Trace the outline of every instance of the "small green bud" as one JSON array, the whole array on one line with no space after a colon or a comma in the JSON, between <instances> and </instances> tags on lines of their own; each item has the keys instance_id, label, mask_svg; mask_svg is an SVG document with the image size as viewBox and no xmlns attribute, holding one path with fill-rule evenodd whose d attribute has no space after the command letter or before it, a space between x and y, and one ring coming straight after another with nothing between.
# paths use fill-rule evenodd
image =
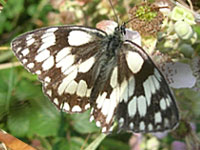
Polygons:
<instances>
[{"instance_id":1,"label":"small green bud","mask_svg":"<svg viewBox=\"0 0 200 150\"><path fill-rule=\"evenodd\" d=\"M184 40L188 40L192 37L193 33L193 31L190 25L183 21L177 21L174 25L174 27L175 31L180 38Z\"/></svg>"}]
</instances>

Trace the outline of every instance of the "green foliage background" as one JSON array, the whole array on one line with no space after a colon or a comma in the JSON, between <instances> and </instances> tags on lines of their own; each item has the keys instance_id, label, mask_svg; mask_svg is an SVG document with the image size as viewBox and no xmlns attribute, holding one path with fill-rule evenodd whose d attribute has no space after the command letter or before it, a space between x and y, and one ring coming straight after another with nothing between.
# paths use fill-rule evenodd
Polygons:
<instances>
[{"instance_id":1,"label":"green foliage background","mask_svg":"<svg viewBox=\"0 0 200 150\"><path fill-rule=\"evenodd\" d=\"M45 150L74 150L85 149L90 143L91 145L86 149L113 150L126 150L130 149L129 142L132 133L111 134L106 137L100 133L100 129L96 127L94 122L90 123L89 120L89 111L82 114L75 114L71 115L58 111L50 101L42 93L41 83L37 79L37 77L29 73L22 66L13 67L12 68L12 63L17 61L9 47L11 40L19 34L44 26L62 24L78 24L91 26L95 27L96 23L104 19L113 19L113 12L108 2L108 1L103 2L99 0L87 1L78 1L69 0L63 1L63 5L58 5L52 0L10 0L6 1L0 0L3 5L3 9L0 14L0 44L2 48L7 47L6 51L0 51L0 66L4 69L0 69L0 128L8 132L14 136L29 144L33 144L35 141L39 141L40 145L35 145L38 149ZM122 0L113 1L116 10L122 20L126 21L128 17L126 2ZM159 142L157 149L170 149L170 145L175 139L170 134L162 139L155 141ZM183 99L185 99L195 96L198 102L199 101L200 95L196 93L192 94L186 90L186 92L178 91L178 94L183 93ZM195 102L196 110L196 115L195 119L197 127L198 134L200 130L199 125L199 115L198 106ZM145 141L143 144L155 136L148 134L144 136ZM129 1L129 7L133 6L139 1ZM197 44L193 46L196 48L196 52L199 53L199 45ZM199 27L195 26L198 36L200 33ZM8 67L4 67L5 63L11 65ZM154 145L156 142L152 142Z\"/></svg>"}]
</instances>

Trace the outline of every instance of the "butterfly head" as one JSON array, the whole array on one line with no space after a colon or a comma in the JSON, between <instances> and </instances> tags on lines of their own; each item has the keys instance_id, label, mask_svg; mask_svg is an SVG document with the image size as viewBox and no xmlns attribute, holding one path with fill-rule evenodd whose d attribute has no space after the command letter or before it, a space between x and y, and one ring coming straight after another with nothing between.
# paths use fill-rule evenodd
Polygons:
<instances>
[{"instance_id":1,"label":"butterfly head","mask_svg":"<svg viewBox=\"0 0 200 150\"><path fill-rule=\"evenodd\" d=\"M127 34L126 33L126 29L125 31L126 26L125 25L127 24L123 23L122 25L118 25L115 29L115 32L119 33L123 35Z\"/></svg>"}]
</instances>

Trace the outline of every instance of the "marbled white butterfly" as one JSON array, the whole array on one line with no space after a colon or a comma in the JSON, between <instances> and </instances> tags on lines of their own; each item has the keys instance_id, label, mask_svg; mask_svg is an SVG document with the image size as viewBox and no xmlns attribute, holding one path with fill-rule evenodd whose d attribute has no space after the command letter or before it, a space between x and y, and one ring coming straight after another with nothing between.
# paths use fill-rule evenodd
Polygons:
<instances>
[{"instance_id":1,"label":"marbled white butterfly","mask_svg":"<svg viewBox=\"0 0 200 150\"><path fill-rule=\"evenodd\" d=\"M179 119L178 110L172 93L164 77L144 50L139 46L131 41L123 39L126 33L125 24L117 26L112 34L108 34L100 29L81 26L56 26L38 29L24 34L13 40L11 45L14 52L17 57L27 70L34 74L37 74L39 79L42 83L44 92L48 97L59 109L63 109L67 112L72 113L80 113L92 108L90 120L95 120L98 127L102 127L102 131L107 133L112 131L114 121L118 121L118 130L127 130L135 132L152 132L168 130L174 128L177 124Z\"/></svg>"}]
</instances>

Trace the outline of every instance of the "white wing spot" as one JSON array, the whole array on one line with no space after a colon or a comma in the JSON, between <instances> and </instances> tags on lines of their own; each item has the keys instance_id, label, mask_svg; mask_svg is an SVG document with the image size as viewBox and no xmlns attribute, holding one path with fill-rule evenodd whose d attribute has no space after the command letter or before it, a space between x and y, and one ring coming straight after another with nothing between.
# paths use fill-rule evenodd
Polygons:
<instances>
[{"instance_id":1,"label":"white wing spot","mask_svg":"<svg viewBox=\"0 0 200 150\"><path fill-rule=\"evenodd\" d=\"M145 125L144 121L141 121L139 126L140 130L144 131L143 130L145 129Z\"/></svg>"},{"instance_id":2,"label":"white wing spot","mask_svg":"<svg viewBox=\"0 0 200 150\"><path fill-rule=\"evenodd\" d=\"M44 71L47 70L48 70L54 66L54 57L53 56L49 57L47 60L46 59L42 65L42 67Z\"/></svg>"},{"instance_id":3,"label":"white wing spot","mask_svg":"<svg viewBox=\"0 0 200 150\"><path fill-rule=\"evenodd\" d=\"M127 89L128 83L126 79L125 79L120 86L119 90L120 88L120 103L123 99L126 104L128 101L128 87Z\"/></svg>"},{"instance_id":4,"label":"white wing spot","mask_svg":"<svg viewBox=\"0 0 200 150\"><path fill-rule=\"evenodd\" d=\"M88 89L87 90L86 97L90 97L92 88Z\"/></svg>"},{"instance_id":5,"label":"white wing spot","mask_svg":"<svg viewBox=\"0 0 200 150\"><path fill-rule=\"evenodd\" d=\"M42 38L42 43L43 43L37 51L38 53L43 50L52 46L55 45L56 41L56 37L54 33L48 31L52 31L53 29L50 30L49 28L45 33L46 34L42 34L44 35L40 38Z\"/></svg>"},{"instance_id":6,"label":"white wing spot","mask_svg":"<svg viewBox=\"0 0 200 150\"><path fill-rule=\"evenodd\" d=\"M168 108L169 107L171 103L171 101L172 101L170 96L168 94L166 99L167 103Z\"/></svg>"},{"instance_id":7,"label":"white wing spot","mask_svg":"<svg viewBox=\"0 0 200 150\"><path fill-rule=\"evenodd\" d=\"M162 78L161 75L155 67L154 70L154 74L159 81L161 81Z\"/></svg>"},{"instance_id":8,"label":"white wing spot","mask_svg":"<svg viewBox=\"0 0 200 150\"><path fill-rule=\"evenodd\" d=\"M63 74L66 75L67 75L73 71L73 70L77 70L78 66L77 68L77 65L73 65L71 66L67 69L65 70ZM61 70L62 72L62 69Z\"/></svg>"},{"instance_id":9,"label":"white wing spot","mask_svg":"<svg viewBox=\"0 0 200 150\"><path fill-rule=\"evenodd\" d=\"M90 108L90 104L89 103L85 105L85 110L89 109Z\"/></svg>"},{"instance_id":10,"label":"white wing spot","mask_svg":"<svg viewBox=\"0 0 200 150\"><path fill-rule=\"evenodd\" d=\"M28 62L28 60L27 59L23 59L22 62L24 64Z\"/></svg>"},{"instance_id":11,"label":"white wing spot","mask_svg":"<svg viewBox=\"0 0 200 150\"><path fill-rule=\"evenodd\" d=\"M155 117L154 115L155 120L155 124L162 122L162 119L161 114L162 113L159 112L155 113Z\"/></svg>"},{"instance_id":12,"label":"white wing spot","mask_svg":"<svg viewBox=\"0 0 200 150\"><path fill-rule=\"evenodd\" d=\"M131 76L128 82L128 94L130 98L134 93L135 89L135 79L133 75L132 78Z\"/></svg>"},{"instance_id":13,"label":"white wing spot","mask_svg":"<svg viewBox=\"0 0 200 150\"><path fill-rule=\"evenodd\" d=\"M148 130L151 131L153 130L153 126L150 122L150 124L148 124Z\"/></svg>"},{"instance_id":14,"label":"white wing spot","mask_svg":"<svg viewBox=\"0 0 200 150\"><path fill-rule=\"evenodd\" d=\"M107 95L107 92L105 92L101 95L99 95L96 101L97 105L97 109L98 107L99 109L102 108L104 101Z\"/></svg>"},{"instance_id":15,"label":"white wing spot","mask_svg":"<svg viewBox=\"0 0 200 150\"><path fill-rule=\"evenodd\" d=\"M137 98L135 95L132 100L128 103L128 113L130 117L134 117L136 113L137 109Z\"/></svg>"},{"instance_id":16,"label":"white wing spot","mask_svg":"<svg viewBox=\"0 0 200 150\"><path fill-rule=\"evenodd\" d=\"M23 47L19 47L16 49L16 53L18 53L22 48Z\"/></svg>"},{"instance_id":17,"label":"white wing spot","mask_svg":"<svg viewBox=\"0 0 200 150\"><path fill-rule=\"evenodd\" d=\"M60 68L61 66L61 71L64 73L74 62L75 56L73 55L68 55L65 57L55 65L57 66L55 67Z\"/></svg>"},{"instance_id":18,"label":"white wing spot","mask_svg":"<svg viewBox=\"0 0 200 150\"><path fill-rule=\"evenodd\" d=\"M101 111L103 115L107 115L109 111L110 101L110 99L105 99L103 102Z\"/></svg>"},{"instance_id":19,"label":"white wing spot","mask_svg":"<svg viewBox=\"0 0 200 150\"><path fill-rule=\"evenodd\" d=\"M119 120L119 127L122 127L124 123L124 118L121 117Z\"/></svg>"},{"instance_id":20,"label":"white wing spot","mask_svg":"<svg viewBox=\"0 0 200 150\"><path fill-rule=\"evenodd\" d=\"M28 34L26 37L26 39L27 41L32 39L33 35L34 34Z\"/></svg>"},{"instance_id":21,"label":"white wing spot","mask_svg":"<svg viewBox=\"0 0 200 150\"><path fill-rule=\"evenodd\" d=\"M102 130L103 133L106 132L107 128L105 127L103 127Z\"/></svg>"},{"instance_id":22,"label":"white wing spot","mask_svg":"<svg viewBox=\"0 0 200 150\"><path fill-rule=\"evenodd\" d=\"M74 71L64 78L60 85L58 87L58 93L59 95L63 94L63 93L65 90L70 81L74 80L77 75L77 70L74 70Z\"/></svg>"},{"instance_id":23,"label":"white wing spot","mask_svg":"<svg viewBox=\"0 0 200 150\"><path fill-rule=\"evenodd\" d=\"M26 66L30 69L32 69L34 67L34 63L30 63Z\"/></svg>"},{"instance_id":24,"label":"white wing spot","mask_svg":"<svg viewBox=\"0 0 200 150\"><path fill-rule=\"evenodd\" d=\"M51 78L47 76L46 76L44 80L46 82L51 82Z\"/></svg>"},{"instance_id":25,"label":"white wing spot","mask_svg":"<svg viewBox=\"0 0 200 150\"><path fill-rule=\"evenodd\" d=\"M35 41L35 39L34 38L27 40L27 44L26 42L27 46L28 46L32 45Z\"/></svg>"},{"instance_id":26,"label":"white wing spot","mask_svg":"<svg viewBox=\"0 0 200 150\"><path fill-rule=\"evenodd\" d=\"M89 34L85 32L78 30L75 31L73 30L69 33L68 40L69 45L74 46L79 46L90 42L91 40L92 42L92 36Z\"/></svg>"},{"instance_id":27,"label":"white wing spot","mask_svg":"<svg viewBox=\"0 0 200 150\"><path fill-rule=\"evenodd\" d=\"M152 77L152 81L154 82L155 89L159 90L160 86L160 83L159 82L154 75L150 76Z\"/></svg>"},{"instance_id":28,"label":"white wing spot","mask_svg":"<svg viewBox=\"0 0 200 150\"><path fill-rule=\"evenodd\" d=\"M97 127L101 127L101 125L100 121L96 121L96 125Z\"/></svg>"},{"instance_id":29,"label":"white wing spot","mask_svg":"<svg viewBox=\"0 0 200 150\"><path fill-rule=\"evenodd\" d=\"M78 85L76 81L72 80L68 85L66 89L65 88L65 93L74 94L76 91Z\"/></svg>"},{"instance_id":30,"label":"white wing spot","mask_svg":"<svg viewBox=\"0 0 200 150\"><path fill-rule=\"evenodd\" d=\"M56 62L59 62L60 61L69 54L70 54L72 48L70 47L66 47L62 49L56 54Z\"/></svg>"},{"instance_id":31,"label":"white wing spot","mask_svg":"<svg viewBox=\"0 0 200 150\"><path fill-rule=\"evenodd\" d=\"M89 120L91 123L94 119L94 116L92 115Z\"/></svg>"},{"instance_id":32,"label":"white wing spot","mask_svg":"<svg viewBox=\"0 0 200 150\"><path fill-rule=\"evenodd\" d=\"M114 111L118 103L117 97L116 96L117 92L116 91L117 89L116 88L114 89L113 90L110 96L109 102L110 104L109 103L108 115L106 119L106 123L109 124L109 123L113 117L114 113Z\"/></svg>"},{"instance_id":33,"label":"white wing spot","mask_svg":"<svg viewBox=\"0 0 200 150\"><path fill-rule=\"evenodd\" d=\"M143 58L138 54L140 53L129 51L126 55L126 59L129 69L134 73L135 73L139 72L142 67L142 66L144 62Z\"/></svg>"},{"instance_id":34,"label":"white wing spot","mask_svg":"<svg viewBox=\"0 0 200 150\"><path fill-rule=\"evenodd\" d=\"M78 96L83 97L86 95L87 89L87 85L86 81L82 80L80 80L78 86L76 93Z\"/></svg>"},{"instance_id":35,"label":"white wing spot","mask_svg":"<svg viewBox=\"0 0 200 150\"><path fill-rule=\"evenodd\" d=\"M38 75L42 74L41 73L40 69L39 71L38 69L35 73Z\"/></svg>"},{"instance_id":36,"label":"white wing spot","mask_svg":"<svg viewBox=\"0 0 200 150\"><path fill-rule=\"evenodd\" d=\"M151 89L151 93L154 94L155 94L156 90L156 88L154 84L154 82L152 76L149 76L148 79L149 83L148 81L149 85L150 89Z\"/></svg>"},{"instance_id":37,"label":"white wing spot","mask_svg":"<svg viewBox=\"0 0 200 150\"><path fill-rule=\"evenodd\" d=\"M118 82L117 83L118 79L117 81L118 75L118 69L116 66L113 70L111 77L110 82L111 87L114 88L117 86Z\"/></svg>"},{"instance_id":38,"label":"white wing spot","mask_svg":"<svg viewBox=\"0 0 200 150\"><path fill-rule=\"evenodd\" d=\"M158 131L161 127L160 125L157 125L157 126Z\"/></svg>"},{"instance_id":39,"label":"white wing spot","mask_svg":"<svg viewBox=\"0 0 200 150\"><path fill-rule=\"evenodd\" d=\"M53 102L57 105L59 105L59 103L58 98L54 98Z\"/></svg>"},{"instance_id":40,"label":"white wing spot","mask_svg":"<svg viewBox=\"0 0 200 150\"><path fill-rule=\"evenodd\" d=\"M109 128L109 132L112 132L114 127L115 126L112 126Z\"/></svg>"},{"instance_id":41,"label":"white wing spot","mask_svg":"<svg viewBox=\"0 0 200 150\"><path fill-rule=\"evenodd\" d=\"M145 95L147 102L148 107L151 103L151 98L152 94L151 96L151 90L149 84L149 78L144 81L146 82L143 82L143 84Z\"/></svg>"},{"instance_id":42,"label":"white wing spot","mask_svg":"<svg viewBox=\"0 0 200 150\"><path fill-rule=\"evenodd\" d=\"M70 106L69 105L67 102L65 102L63 108L64 110L69 111L70 110Z\"/></svg>"},{"instance_id":43,"label":"white wing spot","mask_svg":"<svg viewBox=\"0 0 200 150\"><path fill-rule=\"evenodd\" d=\"M79 72L85 73L85 72L89 71L90 67L91 68L95 61L95 59L96 58L92 57L83 62L79 65Z\"/></svg>"},{"instance_id":44,"label":"white wing spot","mask_svg":"<svg viewBox=\"0 0 200 150\"><path fill-rule=\"evenodd\" d=\"M164 120L164 124L167 128L168 127L170 126L169 121L166 117Z\"/></svg>"},{"instance_id":45,"label":"white wing spot","mask_svg":"<svg viewBox=\"0 0 200 150\"><path fill-rule=\"evenodd\" d=\"M129 128L132 130L134 127L134 123L132 121L129 125Z\"/></svg>"},{"instance_id":46,"label":"white wing spot","mask_svg":"<svg viewBox=\"0 0 200 150\"><path fill-rule=\"evenodd\" d=\"M166 110L167 106L166 105L165 99L163 97L160 101L160 107L162 110Z\"/></svg>"},{"instance_id":47,"label":"white wing spot","mask_svg":"<svg viewBox=\"0 0 200 150\"><path fill-rule=\"evenodd\" d=\"M100 34L104 36L106 36L104 32L99 32L99 30L95 29L88 28L84 27L81 28L85 30L85 31L92 32L96 34L98 31L98 34ZM74 27L71 27L71 29L76 29L80 30L80 27L76 26L72 26Z\"/></svg>"},{"instance_id":48,"label":"white wing spot","mask_svg":"<svg viewBox=\"0 0 200 150\"><path fill-rule=\"evenodd\" d=\"M75 105L74 107L73 105L72 112L81 112L82 110L80 106L79 105Z\"/></svg>"},{"instance_id":49,"label":"white wing spot","mask_svg":"<svg viewBox=\"0 0 200 150\"><path fill-rule=\"evenodd\" d=\"M49 90L45 93L47 93L47 95L51 97L52 96L52 92L53 91Z\"/></svg>"},{"instance_id":50,"label":"white wing spot","mask_svg":"<svg viewBox=\"0 0 200 150\"><path fill-rule=\"evenodd\" d=\"M37 62L41 62L45 60L50 57L50 51L47 49L45 49L42 51L37 55L36 55L35 59Z\"/></svg>"},{"instance_id":51,"label":"white wing spot","mask_svg":"<svg viewBox=\"0 0 200 150\"><path fill-rule=\"evenodd\" d=\"M23 56L27 56L25 55L29 54L29 52L30 52L28 48L25 49L21 51L21 52Z\"/></svg>"},{"instance_id":52,"label":"white wing spot","mask_svg":"<svg viewBox=\"0 0 200 150\"><path fill-rule=\"evenodd\" d=\"M54 32L58 30L58 28L56 27L52 27L48 29L47 28L46 33L50 32Z\"/></svg>"},{"instance_id":53,"label":"white wing spot","mask_svg":"<svg viewBox=\"0 0 200 150\"><path fill-rule=\"evenodd\" d=\"M146 101L145 97L143 96L139 96L141 97L138 97L137 101L138 111L141 117L146 115L147 110Z\"/></svg>"}]
</instances>

